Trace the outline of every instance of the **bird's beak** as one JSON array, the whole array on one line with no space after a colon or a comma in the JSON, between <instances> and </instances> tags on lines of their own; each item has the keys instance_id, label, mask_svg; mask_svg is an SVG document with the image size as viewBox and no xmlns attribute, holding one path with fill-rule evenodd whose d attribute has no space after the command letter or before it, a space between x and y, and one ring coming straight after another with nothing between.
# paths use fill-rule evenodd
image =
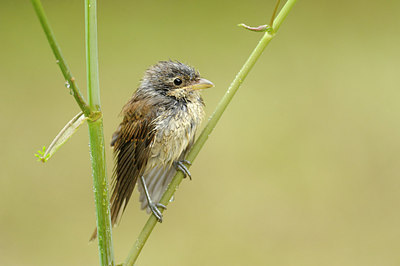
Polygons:
<instances>
[{"instance_id":1,"label":"bird's beak","mask_svg":"<svg viewBox=\"0 0 400 266\"><path fill-rule=\"evenodd\" d=\"M189 90L196 90L205 89L209 88L214 87L214 84L210 81L206 79L202 78L196 82L189 86L188 87Z\"/></svg>"}]
</instances>

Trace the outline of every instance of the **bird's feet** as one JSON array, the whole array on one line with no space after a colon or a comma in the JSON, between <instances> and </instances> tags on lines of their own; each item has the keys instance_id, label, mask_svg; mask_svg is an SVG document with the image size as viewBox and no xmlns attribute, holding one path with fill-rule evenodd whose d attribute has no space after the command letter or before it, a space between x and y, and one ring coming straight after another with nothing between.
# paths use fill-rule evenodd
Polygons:
<instances>
[{"instance_id":1,"label":"bird's feet","mask_svg":"<svg viewBox=\"0 0 400 266\"><path fill-rule=\"evenodd\" d=\"M187 175L188 177L189 175L190 180L192 180L191 174L187 167L186 168L185 164L190 165L191 165L191 162L186 160L182 160L180 161L176 161L175 164L176 170L178 170L182 172L183 172L184 176L185 179Z\"/></svg>"},{"instance_id":2,"label":"bird's feet","mask_svg":"<svg viewBox=\"0 0 400 266\"><path fill-rule=\"evenodd\" d=\"M162 223L162 219L163 217L161 211L160 212L159 208L166 209L168 208L164 205L160 203L156 203L156 204L152 202L149 202L148 205L150 209L156 218L157 218L158 222Z\"/></svg>"},{"instance_id":3,"label":"bird's feet","mask_svg":"<svg viewBox=\"0 0 400 266\"><path fill-rule=\"evenodd\" d=\"M151 211L160 223L162 222L162 216L163 218L161 211L158 209L160 208L167 209L166 206L160 203L154 203L151 199L148 189L146 185L145 180L143 176L140 177L140 178L146 197L148 204L148 206Z\"/></svg>"}]
</instances>

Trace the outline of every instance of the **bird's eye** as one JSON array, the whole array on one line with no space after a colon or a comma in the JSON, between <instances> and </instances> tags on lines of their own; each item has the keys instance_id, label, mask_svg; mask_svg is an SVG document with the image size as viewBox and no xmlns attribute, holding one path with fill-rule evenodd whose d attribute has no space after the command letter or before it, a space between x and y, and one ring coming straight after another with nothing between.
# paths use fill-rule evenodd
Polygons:
<instances>
[{"instance_id":1,"label":"bird's eye","mask_svg":"<svg viewBox=\"0 0 400 266\"><path fill-rule=\"evenodd\" d=\"M175 78L174 81L173 81L176 86L178 86L182 84L182 80L178 78Z\"/></svg>"}]
</instances>

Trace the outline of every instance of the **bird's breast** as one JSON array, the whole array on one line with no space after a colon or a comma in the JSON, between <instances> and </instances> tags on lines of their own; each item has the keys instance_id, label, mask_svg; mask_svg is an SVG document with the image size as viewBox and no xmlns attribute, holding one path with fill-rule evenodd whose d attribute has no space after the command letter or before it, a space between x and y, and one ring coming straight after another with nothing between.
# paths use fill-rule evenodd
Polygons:
<instances>
[{"instance_id":1,"label":"bird's breast","mask_svg":"<svg viewBox=\"0 0 400 266\"><path fill-rule=\"evenodd\" d=\"M182 155L193 141L195 136L195 133L204 116L203 104L199 102L194 103L190 102L174 108L167 109L161 108L160 113L154 121L155 138L151 147L151 156L148 162L147 169L153 168L156 166L163 165L164 167L168 167Z\"/></svg>"}]
</instances>

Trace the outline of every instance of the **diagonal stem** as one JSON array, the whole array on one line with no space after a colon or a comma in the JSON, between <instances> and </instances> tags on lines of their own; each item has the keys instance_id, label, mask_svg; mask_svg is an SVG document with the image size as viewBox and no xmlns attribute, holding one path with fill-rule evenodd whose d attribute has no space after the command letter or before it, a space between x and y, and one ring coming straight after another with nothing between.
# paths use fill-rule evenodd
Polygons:
<instances>
[{"instance_id":1,"label":"diagonal stem","mask_svg":"<svg viewBox=\"0 0 400 266\"><path fill-rule=\"evenodd\" d=\"M233 81L211 116L206 126L188 154L186 158L188 161L193 162L208 138L209 135L213 130L225 110L240 86L267 46L274 36L271 32L266 32L261 39ZM129 253L124 265L133 265L137 259L141 251L152 231L157 223L157 220L154 215L151 215L146 223ZM166 206L169 202L182 180L184 176L182 172L178 171L160 200L160 203ZM272 33L276 32L297 0L288 0L274 21Z\"/></svg>"},{"instance_id":2,"label":"diagonal stem","mask_svg":"<svg viewBox=\"0 0 400 266\"><path fill-rule=\"evenodd\" d=\"M59 66L64 77L66 81L66 87L71 90L72 94L79 106L82 111L86 117L90 116L92 111L87 104L78 87L75 80L63 56L60 48L55 38L55 36L50 26L41 3L40 0L31 0L36 13L39 19L46 36L53 52L56 58L56 61Z\"/></svg>"}]
</instances>

